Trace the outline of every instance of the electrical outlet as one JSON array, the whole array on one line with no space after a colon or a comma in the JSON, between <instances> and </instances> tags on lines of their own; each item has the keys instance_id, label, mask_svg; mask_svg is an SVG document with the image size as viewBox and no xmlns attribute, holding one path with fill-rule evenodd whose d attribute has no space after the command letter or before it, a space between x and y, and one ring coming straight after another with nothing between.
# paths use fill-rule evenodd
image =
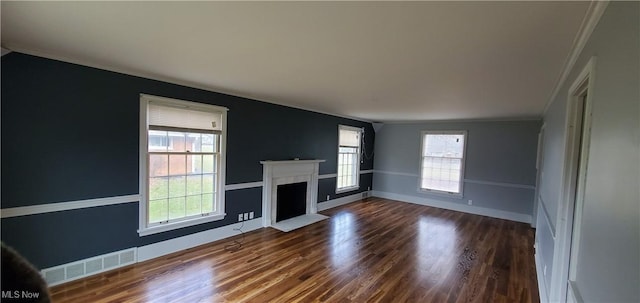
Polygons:
<instances>
[{"instance_id":1,"label":"electrical outlet","mask_svg":"<svg viewBox=\"0 0 640 303\"><path fill-rule=\"evenodd\" d=\"M470 199L469 201L468 199L468 205L472 205L473 203L474 202Z\"/></svg>"},{"instance_id":2,"label":"electrical outlet","mask_svg":"<svg viewBox=\"0 0 640 303\"><path fill-rule=\"evenodd\" d=\"M371 187L368 187L367 190L370 191L371 189Z\"/></svg>"},{"instance_id":3,"label":"electrical outlet","mask_svg":"<svg viewBox=\"0 0 640 303\"><path fill-rule=\"evenodd\" d=\"M546 264L543 268L543 275L547 276L546 275L547 268Z\"/></svg>"},{"instance_id":4,"label":"electrical outlet","mask_svg":"<svg viewBox=\"0 0 640 303\"><path fill-rule=\"evenodd\" d=\"M249 218L249 214L248 213L244 213L244 220L248 220Z\"/></svg>"},{"instance_id":5,"label":"electrical outlet","mask_svg":"<svg viewBox=\"0 0 640 303\"><path fill-rule=\"evenodd\" d=\"M238 221L243 221L243 214L239 214L238 217Z\"/></svg>"},{"instance_id":6,"label":"electrical outlet","mask_svg":"<svg viewBox=\"0 0 640 303\"><path fill-rule=\"evenodd\" d=\"M253 219L254 217L254 212L253 211L249 213L249 219Z\"/></svg>"},{"instance_id":7,"label":"electrical outlet","mask_svg":"<svg viewBox=\"0 0 640 303\"><path fill-rule=\"evenodd\" d=\"M326 200L329 201L330 199L330 195L327 195L327 196Z\"/></svg>"}]
</instances>

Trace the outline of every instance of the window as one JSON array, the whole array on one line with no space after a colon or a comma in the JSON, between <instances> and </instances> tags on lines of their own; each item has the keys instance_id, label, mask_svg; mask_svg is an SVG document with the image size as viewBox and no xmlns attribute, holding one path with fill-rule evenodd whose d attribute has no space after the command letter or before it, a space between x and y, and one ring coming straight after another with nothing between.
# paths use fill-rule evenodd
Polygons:
<instances>
[{"instance_id":1,"label":"window","mask_svg":"<svg viewBox=\"0 0 640 303\"><path fill-rule=\"evenodd\" d=\"M140 204L140 235L146 235L216 220L224 219L224 178L226 119L227 109L222 107L146 95L141 95L141 126L140 139L141 145L140 192L142 198Z\"/></svg>"},{"instance_id":2,"label":"window","mask_svg":"<svg viewBox=\"0 0 640 303\"><path fill-rule=\"evenodd\" d=\"M445 193L462 196L462 193L466 131L424 131L422 135L421 168L420 190L424 191Z\"/></svg>"},{"instance_id":3,"label":"window","mask_svg":"<svg viewBox=\"0 0 640 303\"><path fill-rule=\"evenodd\" d=\"M362 129L348 126L339 125L338 165L337 172L337 192L343 192L359 188L360 145Z\"/></svg>"}]
</instances>

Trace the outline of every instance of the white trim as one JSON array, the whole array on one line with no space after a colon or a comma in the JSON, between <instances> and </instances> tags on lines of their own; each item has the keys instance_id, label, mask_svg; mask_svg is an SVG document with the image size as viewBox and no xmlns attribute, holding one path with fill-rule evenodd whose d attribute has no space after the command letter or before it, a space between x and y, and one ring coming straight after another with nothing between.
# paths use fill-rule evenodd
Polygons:
<instances>
[{"instance_id":1,"label":"white trim","mask_svg":"<svg viewBox=\"0 0 640 303\"><path fill-rule=\"evenodd\" d=\"M147 213L147 203L141 201L147 201L147 185L146 187L147 179L147 154L148 144L147 140L148 134L148 99L140 97L139 100L139 174L139 194L141 203L139 203L139 231L146 229Z\"/></svg>"},{"instance_id":2,"label":"white trim","mask_svg":"<svg viewBox=\"0 0 640 303\"><path fill-rule=\"evenodd\" d=\"M7 54L12 52L11 50L3 48L0 48L1 52L1 56L3 56Z\"/></svg>"},{"instance_id":3,"label":"white trim","mask_svg":"<svg viewBox=\"0 0 640 303\"><path fill-rule=\"evenodd\" d=\"M432 199L399 194L386 192L376 191L375 190L371 192L373 196L388 199L404 202L422 205L457 211L467 213L502 219L526 223L530 224L532 217L529 215L487 208L474 206L469 206L465 204L460 204L449 202Z\"/></svg>"},{"instance_id":4,"label":"white trim","mask_svg":"<svg viewBox=\"0 0 640 303\"><path fill-rule=\"evenodd\" d=\"M463 182L468 183L496 186L518 188L535 190L536 187L532 185L509 183L487 181L468 179L463 179ZM411 173L398 172L390 171L377 170L373 170L373 173L402 176L413 177L419 178L419 175Z\"/></svg>"},{"instance_id":5,"label":"white trim","mask_svg":"<svg viewBox=\"0 0 640 303\"><path fill-rule=\"evenodd\" d=\"M138 233L140 237L190 226L224 219L225 215L225 196L226 185L224 184L226 167L227 112L229 108L203 103L144 94L140 94L139 99L140 104L139 121L139 191L140 195L139 212L139 226ZM148 178L147 174L148 162L148 132L149 128L148 113L148 107L151 102L169 106L174 105L184 106L201 111L218 113L221 117L221 128L219 152L220 157L216 179L218 191L215 193L217 212L198 218L152 226L148 226Z\"/></svg>"},{"instance_id":6,"label":"white trim","mask_svg":"<svg viewBox=\"0 0 640 303\"><path fill-rule=\"evenodd\" d=\"M270 160L260 161L260 164L267 165L273 165L292 164L300 164L317 163L321 163L327 161L325 160L314 159L312 160Z\"/></svg>"},{"instance_id":7,"label":"white trim","mask_svg":"<svg viewBox=\"0 0 640 303\"><path fill-rule=\"evenodd\" d=\"M242 222L241 223L237 223L203 231L196 233L151 244L139 247L137 252L138 262L142 262L176 252L182 251L191 248L216 241L240 234L236 229L242 224L242 232L247 232L259 229L262 227L262 218L258 218Z\"/></svg>"},{"instance_id":8,"label":"white trim","mask_svg":"<svg viewBox=\"0 0 640 303\"><path fill-rule=\"evenodd\" d=\"M542 168L544 160L544 140L545 124L543 123L538 134L537 148L536 159L536 166L535 164L536 172L536 176L533 208L532 211L532 220L531 227L536 228L538 213L538 205L540 201L539 197L541 194L539 187L542 176Z\"/></svg>"},{"instance_id":9,"label":"white trim","mask_svg":"<svg viewBox=\"0 0 640 303\"><path fill-rule=\"evenodd\" d=\"M541 206L543 210L543 214L549 228L551 232L552 236L555 241L556 237L556 229L550 217L544 201L542 198L542 196L539 196L538 199L539 199L539 203Z\"/></svg>"},{"instance_id":10,"label":"white trim","mask_svg":"<svg viewBox=\"0 0 640 303\"><path fill-rule=\"evenodd\" d=\"M319 175L319 179L326 179L333 178L337 178L337 173L330 173L332 174L327 174ZM366 174L372 173L375 171L370 169L371 170L360 170L359 174L361 175ZM357 186L356 188L358 188Z\"/></svg>"},{"instance_id":11,"label":"white trim","mask_svg":"<svg viewBox=\"0 0 640 303\"><path fill-rule=\"evenodd\" d=\"M565 61L561 74L559 76L555 86L552 91L543 111L543 116L555 100L561 88L564 84L591 35L609 3L609 0L599 0L597 1L592 1L587 11L577 34L572 45L572 48L570 53Z\"/></svg>"},{"instance_id":12,"label":"white trim","mask_svg":"<svg viewBox=\"0 0 640 303\"><path fill-rule=\"evenodd\" d=\"M142 262L173 253L238 235L238 226L242 223L242 231L244 233L259 229L262 227L260 218L259 218L208 230L143 246L110 253L64 264L41 270L42 273L59 269L64 269L69 266L84 263L102 258L106 256L119 255L124 252L134 250L134 255L133 262L119 263L117 266L105 268L88 274L84 274L70 279L65 279L48 285L51 286L75 280L132 264Z\"/></svg>"},{"instance_id":13,"label":"white trim","mask_svg":"<svg viewBox=\"0 0 640 303\"><path fill-rule=\"evenodd\" d=\"M360 165L363 147L362 142L364 134L364 128L356 127L347 125L339 124L338 127L338 141L336 157L336 177L337 179L338 174L340 159L340 131L344 130L358 133L358 147L356 152L357 156L357 159L354 164L354 167L357 171L353 177L355 178L355 185L340 188L338 184L338 180L336 179L336 184L335 193L338 194L356 190L359 189L360 183Z\"/></svg>"},{"instance_id":14,"label":"white trim","mask_svg":"<svg viewBox=\"0 0 640 303\"><path fill-rule=\"evenodd\" d=\"M436 194L459 198L462 198L464 194L464 186L465 180L464 176L466 159L467 142L468 132L465 130L423 130L420 137L421 143L419 154L420 156L418 165L420 172L418 179L418 185L417 190L421 193ZM425 140L428 135L463 135L463 148L461 160L461 166L459 170L460 174L459 181L459 187L457 192L450 192L442 190L422 187L423 165L425 149Z\"/></svg>"},{"instance_id":15,"label":"white trim","mask_svg":"<svg viewBox=\"0 0 640 303\"><path fill-rule=\"evenodd\" d=\"M224 219L227 213L221 213L219 214L213 214L188 220L178 221L174 223L156 225L142 229L138 230L139 237L145 236L154 234L173 230L191 226L220 220Z\"/></svg>"},{"instance_id":16,"label":"white trim","mask_svg":"<svg viewBox=\"0 0 640 303\"><path fill-rule=\"evenodd\" d=\"M535 190L536 188L535 186L531 185L508 183L498 182L486 181L467 179L462 180L466 183L480 184L484 185L488 185L504 187L517 188Z\"/></svg>"},{"instance_id":17,"label":"white trim","mask_svg":"<svg viewBox=\"0 0 640 303\"><path fill-rule=\"evenodd\" d=\"M6 218L30 215L79 209L127 203L138 202L140 199L140 195L136 194L119 196L112 197L80 200L68 202L52 203L37 205L9 208L5 208L0 211L1 218Z\"/></svg>"},{"instance_id":18,"label":"white trim","mask_svg":"<svg viewBox=\"0 0 640 303\"><path fill-rule=\"evenodd\" d=\"M358 185L355 186L345 187L338 190L336 190L336 194L341 194L358 190L360 189L360 186Z\"/></svg>"},{"instance_id":19,"label":"white trim","mask_svg":"<svg viewBox=\"0 0 640 303\"><path fill-rule=\"evenodd\" d=\"M581 295L575 282L570 281L568 284L568 288L567 301L569 303L580 303L584 302Z\"/></svg>"},{"instance_id":20,"label":"white trim","mask_svg":"<svg viewBox=\"0 0 640 303\"><path fill-rule=\"evenodd\" d=\"M541 303L545 303L549 302L548 292L548 288L546 284L546 280L544 278L542 262L538 253L537 254L538 248L538 243L536 243L535 248L536 253L534 255L536 269L539 298Z\"/></svg>"},{"instance_id":21,"label":"white trim","mask_svg":"<svg viewBox=\"0 0 640 303\"><path fill-rule=\"evenodd\" d=\"M290 184L300 182L307 182L306 191L306 209L305 214L316 214L317 210L318 180L319 164L327 160L316 160L271 161L259 161L263 166L262 208L262 217L263 227L269 227L276 223L277 215L277 189L278 185Z\"/></svg>"},{"instance_id":22,"label":"white trim","mask_svg":"<svg viewBox=\"0 0 640 303\"><path fill-rule=\"evenodd\" d=\"M319 175L318 177L319 179L323 179L336 178L337 177L337 173L333 173L331 174L327 174Z\"/></svg>"},{"instance_id":23,"label":"white trim","mask_svg":"<svg viewBox=\"0 0 640 303\"><path fill-rule=\"evenodd\" d=\"M322 211L343 205L358 201L363 199L363 194L366 193L368 197L369 193L370 192L364 191L366 192L362 192L343 197L330 200L318 203L318 211Z\"/></svg>"},{"instance_id":24,"label":"white trim","mask_svg":"<svg viewBox=\"0 0 640 303\"><path fill-rule=\"evenodd\" d=\"M44 214L45 213L63 211L112 205L127 203L139 202L141 199L141 195L137 194L130 195L118 196L111 197L90 199L56 203L52 203L20 207L6 208L0 210L0 218L6 218L30 215ZM251 182L231 184L225 185L225 191L237 190L262 187L263 185L263 181L257 181L255 182ZM319 179L326 179L336 177L336 174L327 174L323 175L319 175ZM375 172L372 170L365 170L360 172L360 174L368 174Z\"/></svg>"},{"instance_id":25,"label":"white trim","mask_svg":"<svg viewBox=\"0 0 640 303\"><path fill-rule=\"evenodd\" d=\"M562 179L558 217L556 247L553 258L553 270L550 289L550 301L563 301L567 300L568 281L575 279L575 270L571 271L571 264L575 264L579 247L582 206L589 152L591 121L595 76L596 58L594 55L586 64L569 88L566 115L564 150L564 164L562 168ZM580 100L586 91L587 97L583 104ZM583 109L579 110L582 104Z\"/></svg>"},{"instance_id":26,"label":"white trim","mask_svg":"<svg viewBox=\"0 0 640 303\"><path fill-rule=\"evenodd\" d=\"M263 185L263 181L255 181L257 182L240 183L225 185L225 191L229 191L233 190L244 189L262 187Z\"/></svg>"},{"instance_id":27,"label":"white trim","mask_svg":"<svg viewBox=\"0 0 640 303\"><path fill-rule=\"evenodd\" d=\"M466 119L447 119L425 120L383 120L378 122L386 124L418 124L429 123L427 124L436 123L459 123L482 122L508 122L531 121L540 121L542 117L538 116L518 116L520 117L498 118L488 118Z\"/></svg>"},{"instance_id":28,"label":"white trim","mask_svg":"<svg viewBox=\"0 0 640 303\"><path fill-rule=\"evenodd\" d=\"M412 177L419 177L419 175L418 174L410 173L398 172L390 171L376 170L374 169L373 171L375 175L375 173L391 175L405 176Z\"/></svg>"}]
</instances>

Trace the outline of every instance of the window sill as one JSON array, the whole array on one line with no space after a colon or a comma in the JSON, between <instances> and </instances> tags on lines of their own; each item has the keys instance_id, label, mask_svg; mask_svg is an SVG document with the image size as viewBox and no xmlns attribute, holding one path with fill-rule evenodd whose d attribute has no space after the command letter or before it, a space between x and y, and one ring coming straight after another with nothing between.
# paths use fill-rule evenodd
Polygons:
<instances>
[{"instance_id":1,"label":"window sill","mask_svg":"<svg viewBox=\"0 0 640 303\"><path fill-rule=\"evenodd\" d=\"M419 188L418 193L444 197L454 198L458 199L462 199L464 197L463 193L455 193L442 191L436 190L431 190L427 189Z\"/></svg>"},{"instance_id":2,"label":"window sill","mask_svg":"<svg viewBox=\"0 0 640 303\"><path fill-rule=\"evenodd\" d=\"M353 191L358 190L360 188L359 185L354 186L348 187L347 187L339 189L336 189L336 194L338 194Z\"/></svg>"},{"instance_id":3,"label":"window sill","mask_svg":"<svg viewBox=\"0 0 640 303\"><path fill-rule=\"evenodd\" d=\"M221 214L211 215L199 218L172 223L153 226L153 227L142 228L137 231L140 237L159 233L178 229L182 228L215 221L221 220L225 218L226 214Z\"/></svg>"}]
</instances>

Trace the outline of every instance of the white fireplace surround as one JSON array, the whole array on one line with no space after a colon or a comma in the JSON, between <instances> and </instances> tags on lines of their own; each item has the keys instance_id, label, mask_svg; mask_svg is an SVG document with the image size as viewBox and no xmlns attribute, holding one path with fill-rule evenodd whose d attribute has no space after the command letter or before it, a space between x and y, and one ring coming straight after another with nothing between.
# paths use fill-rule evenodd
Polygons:
<instances>
[{"instance_id":1,"label":"white fireplace surround","mask_svg":"<svg viewBox=\"0 0 640 303\"><path fill-rule=\"evenodd\" d=\"M284 161L263 161L259 162L263 165L263 184L262 209L263 227L273 227L283 231L287 231L322 220L326 217L317 214L317 203L319 164L326 160L288 160ZM277 197L277 186L285 184L299 183L300 182L307 182L306 203L306 215L282 221L276 223Z\"/></svg>"}]
</instances>

